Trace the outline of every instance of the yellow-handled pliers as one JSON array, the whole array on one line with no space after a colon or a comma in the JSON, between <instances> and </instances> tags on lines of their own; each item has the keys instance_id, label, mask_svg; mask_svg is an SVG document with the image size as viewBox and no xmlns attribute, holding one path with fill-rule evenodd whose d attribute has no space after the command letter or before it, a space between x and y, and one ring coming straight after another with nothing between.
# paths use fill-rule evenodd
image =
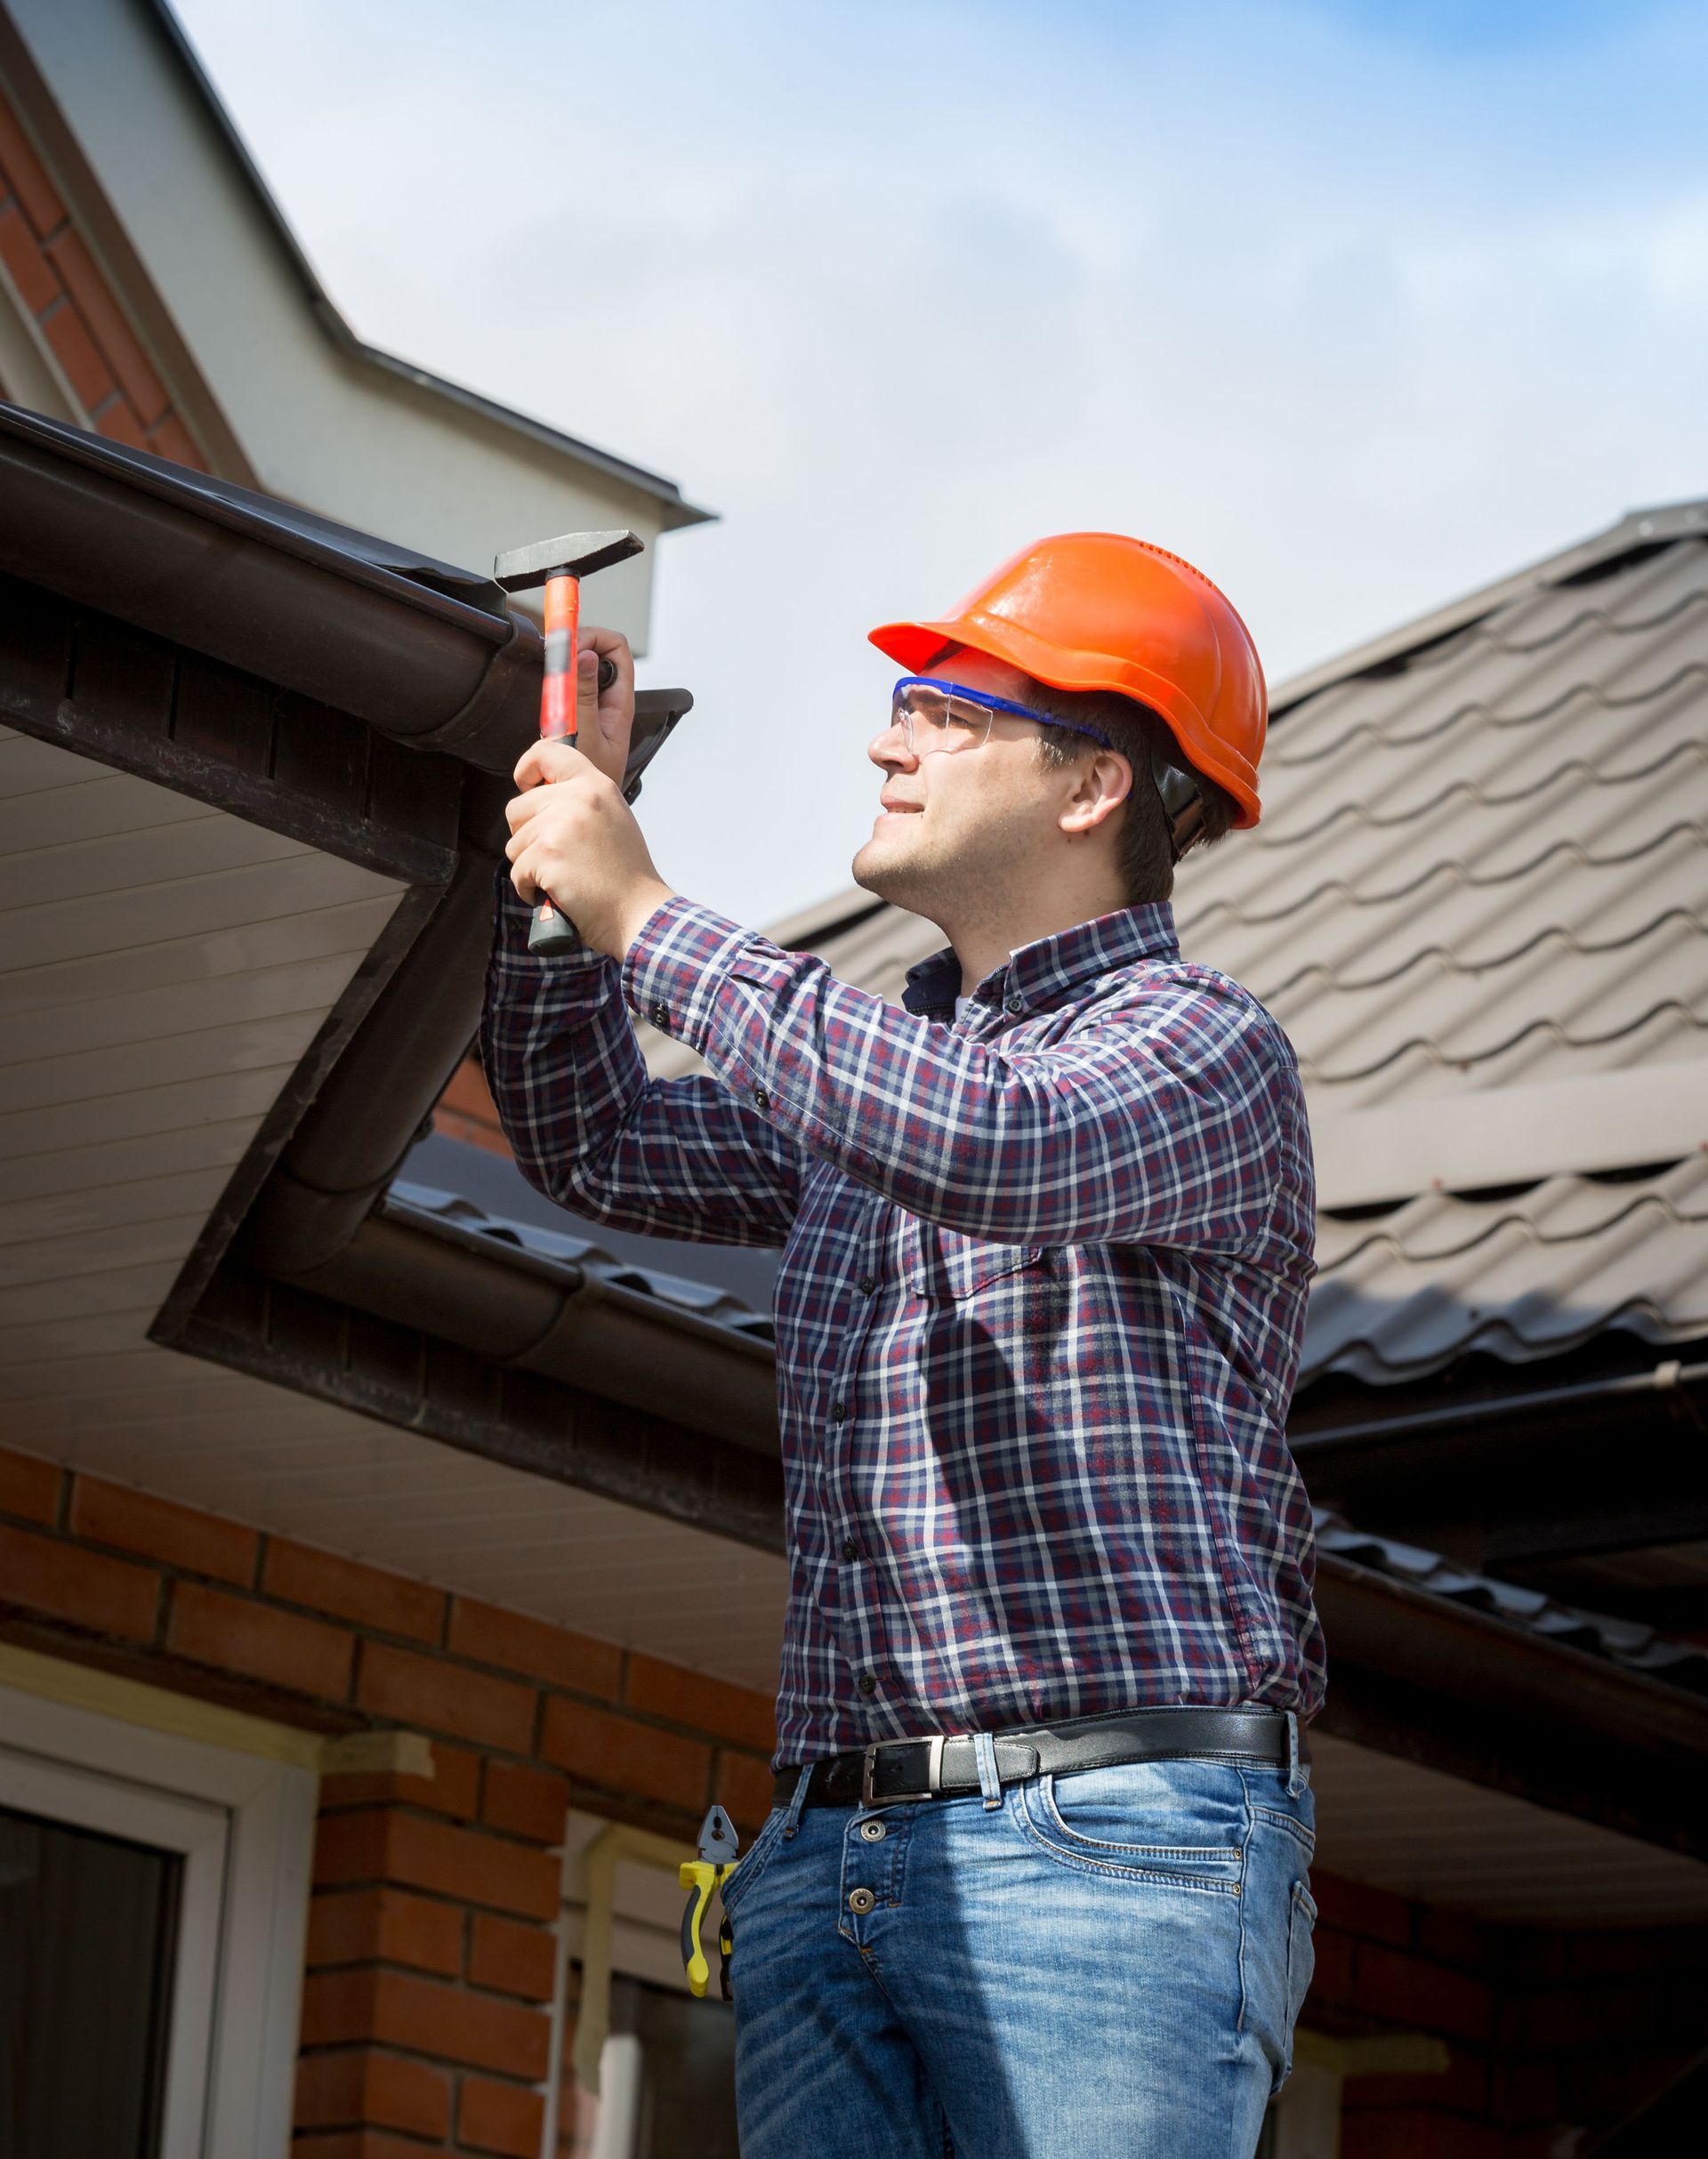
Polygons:
<instances>
[{"instance_id":1,"label":"yellow-handled pliers","mask_svg":"<svg viewBox=\"0 0 1708 2159\"><path fill-rule=\"evenodd\" d=\"M697 1997L705 1997L709 1981L709 1966L701 1943L701 1931L709 1900L734 1868L739 1851L739 1840L731 1820L721 1805L713 1805L706 1815L699 1836L697 1859L681 1863L678 1872L681 1886L690 1891L681 1926L681 1954L691 1993ZM725 1963L725 1991L728 1994L727 1967L732 1944L727 1914L721 1923L719 1943Z\"/></svg>"}]
</instances>

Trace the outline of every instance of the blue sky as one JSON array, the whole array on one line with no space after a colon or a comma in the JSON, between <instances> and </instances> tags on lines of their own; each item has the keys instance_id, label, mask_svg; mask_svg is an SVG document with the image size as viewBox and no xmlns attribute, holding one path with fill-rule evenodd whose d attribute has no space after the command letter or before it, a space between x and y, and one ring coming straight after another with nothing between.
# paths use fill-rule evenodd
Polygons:
<instances>
[{"instance_id":1,"label":"blue sky","mask_svg":"<svg viewBox=\"0 0 1708 2159\"><path fill-rule=\"evenodd\" d=\"M644 817L663 873L746 921L767 921L840 886L874 802L862 745L882 714L890 670L862 641L872 622L942 607L1029 536L1083 526L1131 530L1186 553L1224 584L1253 626L1273 681L1647 503L1708 493L1708 8L1319 0L1319 5L860 4L514 4L499 15L457 0L178 0L179 12L310 256L361 334L670 474L723 521L663 543L648 680L688 681L700 704L648 788Z\"/></svg>"}]
</instances>

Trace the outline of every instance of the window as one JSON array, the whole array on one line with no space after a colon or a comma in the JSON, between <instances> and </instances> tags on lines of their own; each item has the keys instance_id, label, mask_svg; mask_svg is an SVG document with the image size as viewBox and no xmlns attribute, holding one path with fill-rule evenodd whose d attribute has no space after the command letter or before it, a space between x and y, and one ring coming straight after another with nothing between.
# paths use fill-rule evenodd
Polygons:
<instances>
[{"instance_id":1,"label":"window","mask_svg":"<svg viewBox=\"0 0 1708 2159\"><path fill-rule=\"evenodd\" d=\"M69 2153L99 2152L104 2159L275 2159L287 2146L317 1780L310 1770L0 1685L0 2147L12 2159L61 2159ZM197 1705L114 1682L135 1704L153 1703L193 1721ZM36 1676L67 1672L52 1659L28 1658ZM265 1734L258 1720L228 1720Z\"/></svg>"},{"instance_id":2,"label":"window","mask_svg":"<svg viewBox=\"0 0 1708 2159\"><path fill-rule=\"evenodd\" d=\"M713 1971L708 1995L697 2000L688 1989L681 1965L680 1931L685 1896L674 1871L690 1849L643 1832L572 1813L568 1822L557 2024L572 2042L561 2050L560 2080L548 2113L547 2159L737 2159L734 2090L734 2016L720 1992L715 1902L703 1937Z\"/></svg>"}]
</instances>

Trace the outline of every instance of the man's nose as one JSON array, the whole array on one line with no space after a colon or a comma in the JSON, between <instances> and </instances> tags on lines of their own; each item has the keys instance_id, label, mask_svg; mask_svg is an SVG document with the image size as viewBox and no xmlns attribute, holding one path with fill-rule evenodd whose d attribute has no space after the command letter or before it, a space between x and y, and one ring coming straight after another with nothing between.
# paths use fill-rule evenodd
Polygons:
<instances>
[{"instance_id":1,"label":"man's nose","mask_svg":"<svg viewBox=\"0 0 1708 2159\"><path fill-rule=\"evenodd\" d=\"M874 764L886 770L912 770L918 766L918 757L908 746L900 724L893 722L872 739L868 746L868 757Z\"/></svg>"}]
</instances>

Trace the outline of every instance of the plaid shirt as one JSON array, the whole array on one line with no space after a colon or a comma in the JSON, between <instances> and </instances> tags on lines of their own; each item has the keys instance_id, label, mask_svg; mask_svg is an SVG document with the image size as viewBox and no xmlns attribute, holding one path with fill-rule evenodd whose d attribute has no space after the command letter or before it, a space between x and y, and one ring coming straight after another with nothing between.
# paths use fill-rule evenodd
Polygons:
<instances>
[{"instance_id":1,"label":"plaid shirt","mask_svg":"<svg viewBox=\"0 0 1708 2159\"><path fill-rule=\"evenodd\" d=\"M1112 914L1019 950L955 1019L959 969L948 953L912 971L904 1011L698 906L675 899L656 912L624 962L529 959L524 908L504 886L483 1037L487 1074L520 1166L543 1191L582 1214L637 1233L785 1248L775 1307L790 1585L778 1700L779 1767L890 1737L1004 1727L1147 1704L1258 1703L1314 1712L1324 1680L1309 1509L1284 1436L1312 1270L1313 1176L1305 1109L1291 1045L1267 1011L1229 979L1181 961L1165 905ZM649 1080L624 1005L700 1051L714 1076Z\"/></svg>"}]
</instances>

